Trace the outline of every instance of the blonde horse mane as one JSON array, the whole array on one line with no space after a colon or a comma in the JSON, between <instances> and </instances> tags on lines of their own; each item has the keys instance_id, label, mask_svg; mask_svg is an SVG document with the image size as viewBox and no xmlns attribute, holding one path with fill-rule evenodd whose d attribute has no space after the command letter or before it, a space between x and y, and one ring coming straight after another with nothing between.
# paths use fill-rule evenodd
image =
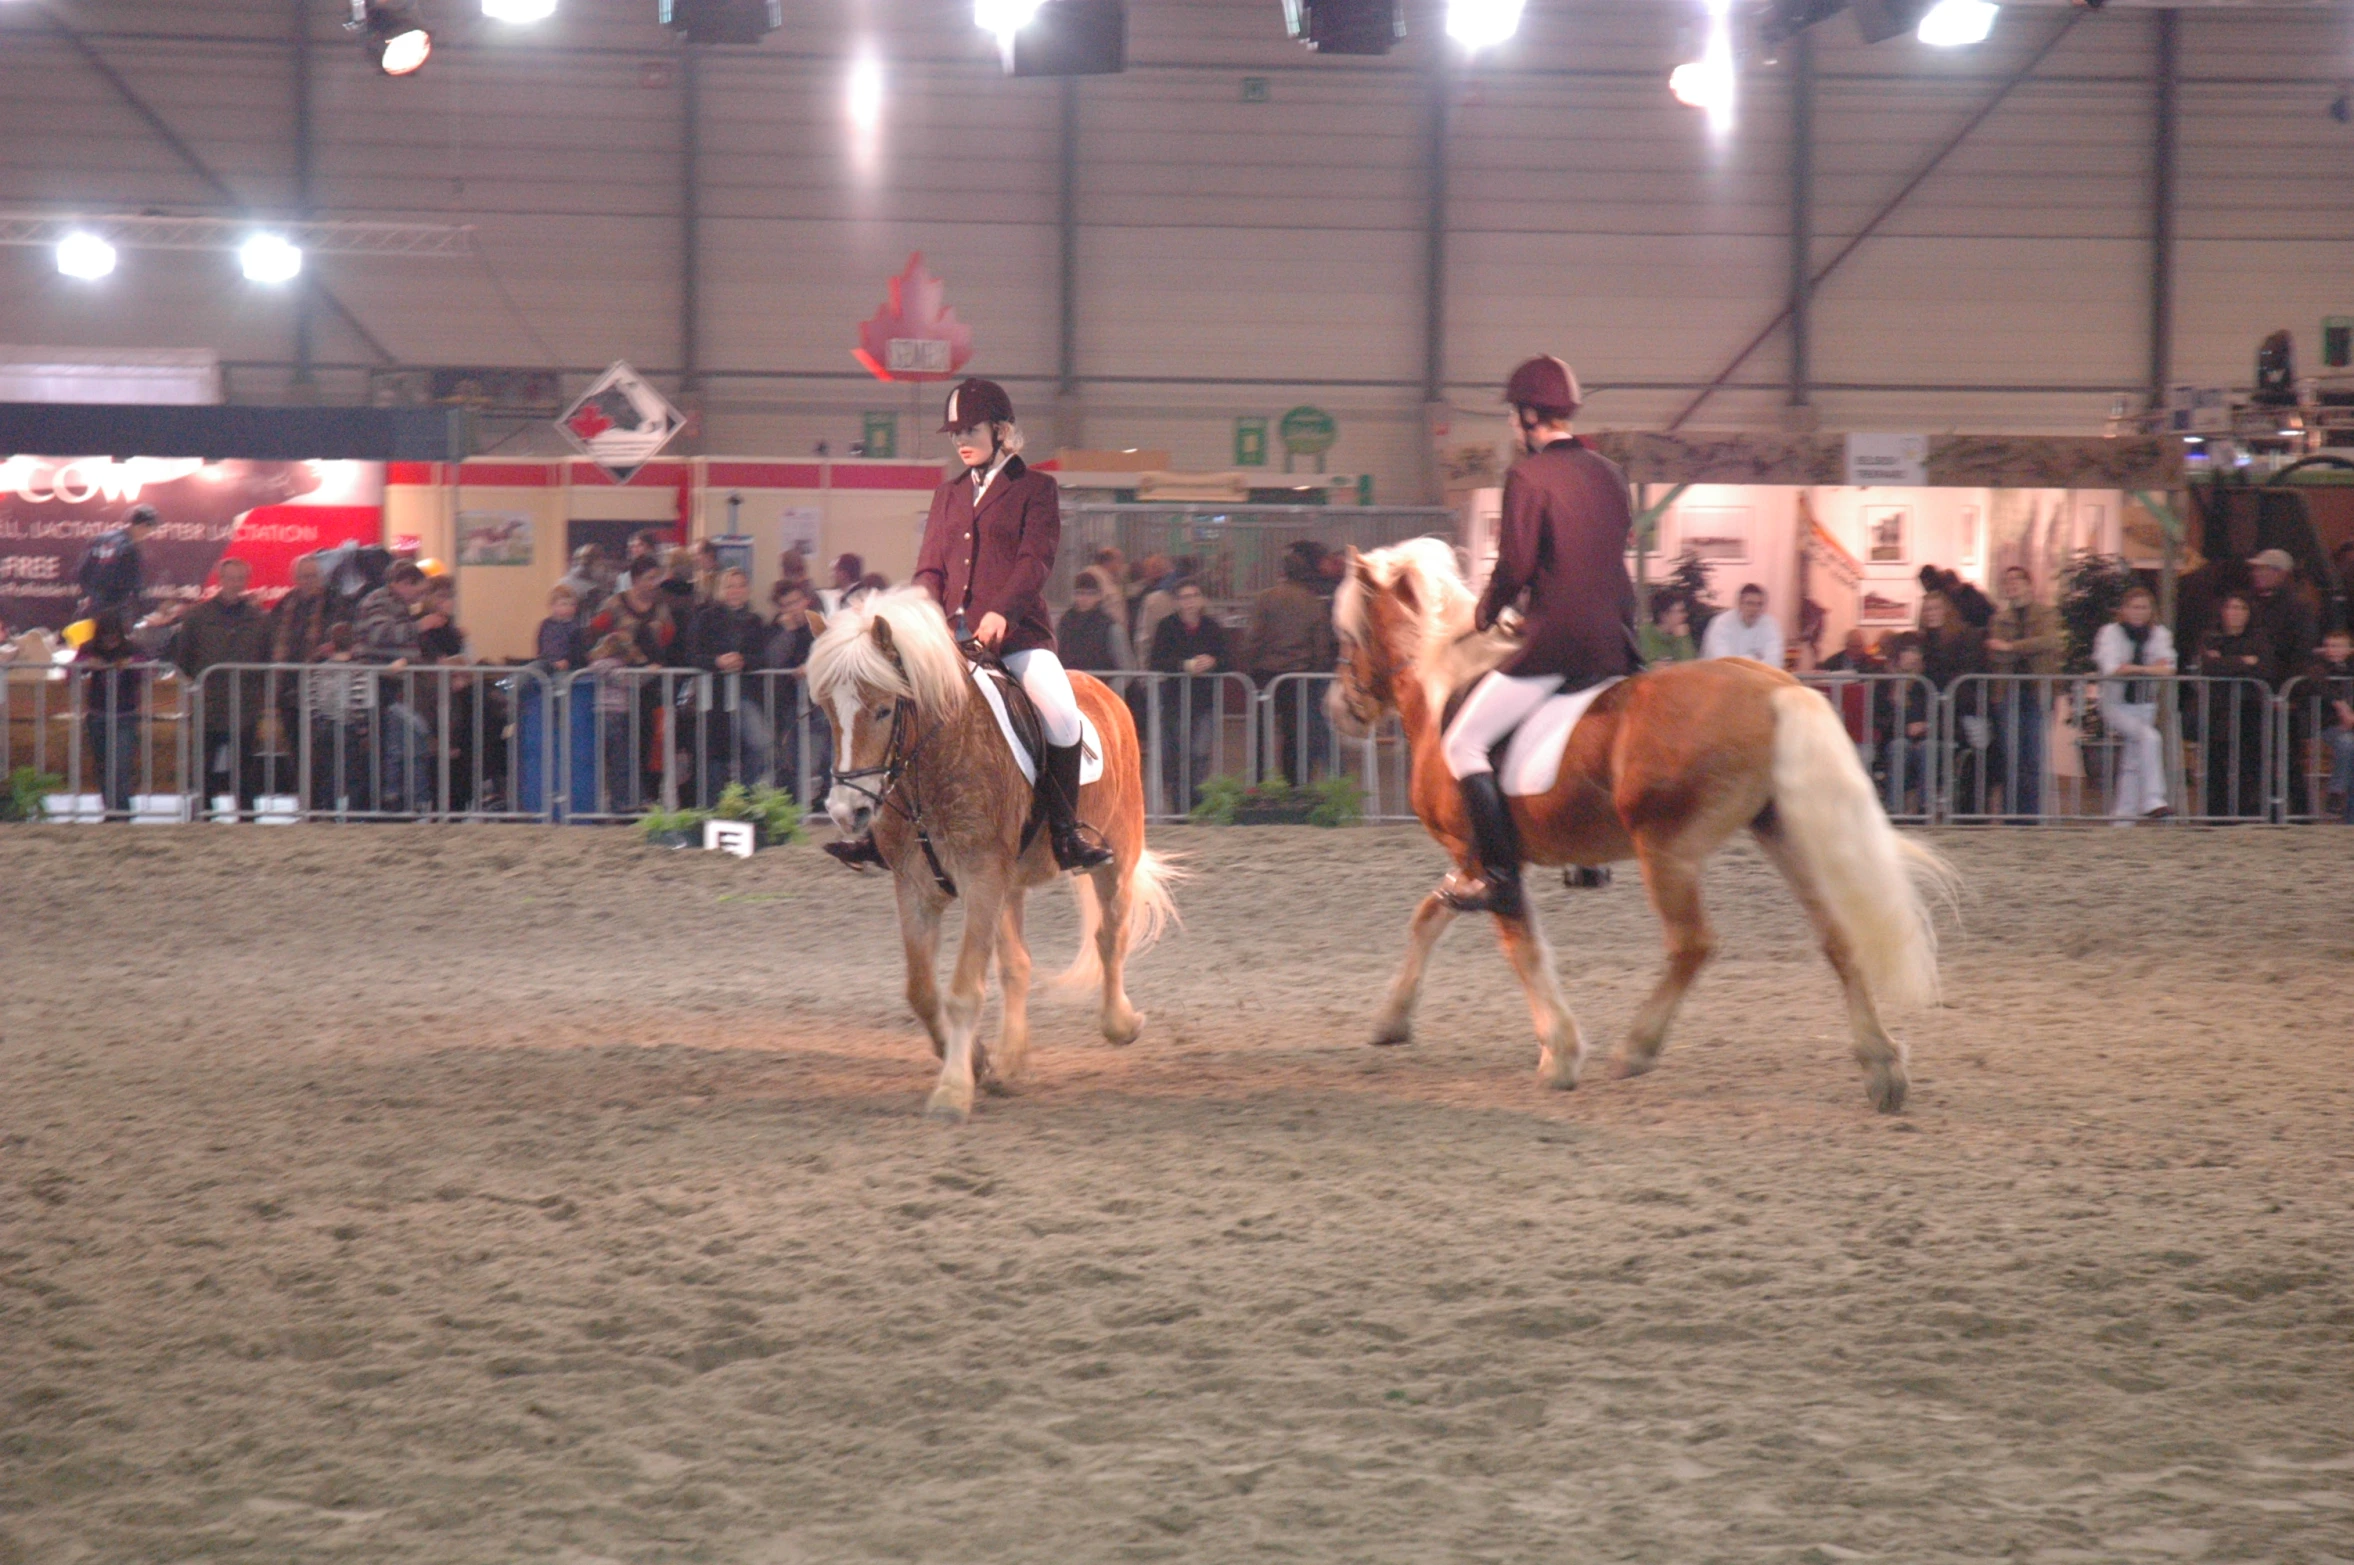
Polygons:
<instances>
[{"instance_id":1,"label":"blonde horse mane","mask_svg":"<svg viewBox=\"0 0 2354 1565\"><path fill-rule=\"evenodd\" d=\"M1453 690L1503 661L1515 644L1496 632L1477 633L1473 629L1477 598L1463 578L1453 545L1441 537L1423 536L1363 554L1359 562L1377 586L1394 591L1404 582L1416 608L1416 641L1401 652L1432 694L1432 710L1438 710ZM1369 632L1364 585L1354 572L1344 576L1335 595L1334 624L1341 637L1362 641Z\"/></svg>"},{"instance_id":2,"label":"blonde horse mane","mask_svg":"<svg viewBox=\"0 0 2354 1565\"><path fill-rule=\"evenodd\" d=\"M845 687L868 689L914 700L919 716L938 719L960 710L971 689L967 665L935 600L920 586L865 594L828 617L809 653L807 676L812 699L828 707ZM876 642L872 629L878 621L887 624L896 660Z\"/></svg>"}]
</instances>

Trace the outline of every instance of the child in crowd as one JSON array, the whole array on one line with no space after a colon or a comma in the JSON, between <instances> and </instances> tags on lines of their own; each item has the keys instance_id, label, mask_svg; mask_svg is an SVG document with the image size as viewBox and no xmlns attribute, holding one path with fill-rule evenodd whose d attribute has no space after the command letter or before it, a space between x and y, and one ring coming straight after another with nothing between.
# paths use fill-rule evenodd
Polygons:
<instances>
[{"instance_id":1,"label":"child in crowd","mask_svg":"<svg viewBox=\"0 0 2354 1565\"><path fill-rule=\"evenodd\" d=\"M589 661L586 631L579 621L579 599L576 590L560 583L549 594L547 615L537 629L535 659L554 672L569 672L586 666Z\"/></svg>"},{"instance_id":2,"label":"child in crowd","mask_svg":"<svg viewBox=\"0 0 2354 1565\"><path fill-rule=\"evenodd\" d=\"M626 671L647 661L635 640L617 630L602 637L589 651L588 671L595 675L595 723L599 733L604 797L595 802L598 809L622 813L635 813L643 786L640 757L638 681L626 677Z\"/></svg>"}]
</instances>

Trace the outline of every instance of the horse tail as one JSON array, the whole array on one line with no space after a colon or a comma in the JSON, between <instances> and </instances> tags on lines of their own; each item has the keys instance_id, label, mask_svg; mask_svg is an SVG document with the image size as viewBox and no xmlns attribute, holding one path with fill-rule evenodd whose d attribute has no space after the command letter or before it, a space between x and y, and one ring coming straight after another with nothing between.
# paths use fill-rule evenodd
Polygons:
<instances>
[{"instance_id":1,"label":"horse tail","mask_svg":"<svg viewBox=\"0 0 2354 1565\"><path fill-rule=\"evenodd\" d=\"M1128 954L1134 955L1154 944L1171 924L1181 922L1170 888L1185 875L1173 862L1146 848L1125 875L1129 904L1125 943ZM1071 965L1053 980L1057 988L1085 989L1100 985L1104 977L1097 936L1102 926L1102 910L1093 875L1070 876L1079 912L1078 948Z\"/></svg>"},{"instance_id":2,"label":"horse tail","mask_svg":"<svg viewBox=\"0 0 2354 1565\"><path fill-rule=\"evenodd\" d=\"M1819 693L1793 683L1774 690L1773 809L1779 828L1824 917L1843 940L1876 998L1893 1005L1935 1005L1939 992L1936 934L1926 893L1950 900L1958 878L1940 854L1894 829L1839 715Z\"/></svg>"}]
</instances>

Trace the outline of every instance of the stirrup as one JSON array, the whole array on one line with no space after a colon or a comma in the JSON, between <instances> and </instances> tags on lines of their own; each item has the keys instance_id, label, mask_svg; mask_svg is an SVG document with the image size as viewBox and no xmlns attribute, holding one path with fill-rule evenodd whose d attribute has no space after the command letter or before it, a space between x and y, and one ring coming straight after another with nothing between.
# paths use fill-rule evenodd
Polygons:
<instances>
[{"instance_id":1,"label":"stirrup","mask_svg":"<svg viewBox=\"0 0 2354 1565\"><path fill-rule=\"evenodd\" d=\"M1447 906L1461 913L1490 913L1513 918L1521 917L1525 909L1519 879L1492 874L1471 877L1458 870L1449 874L1441 883L1436 893Z\"/></svg>"},{"instance_id":2,"label":"stirrup","mask_svg":"<svg viewBox=\"0 0 2354 1565\"><path fill-rule=\"evenodd\" d=\"M823 851L847 867L861 871L868 866L883 868L887 867L875 843L871 830L855 838L840 838L823 844Z\"/></svg>"},{"instance_id":3,"label":"stirrup","mask_svg":"<svg viewBox=\"0 0 2354 1565\"><path fill-rule=\"evenodd\" d=\"M1091 871L1113 862L1116 857L1115 851L1098 840L1090 840L1090 828L1075 822L1066 828L1050 829L1050 845L1059 869L1066 873Z\"/></svg>"}]
</instances>

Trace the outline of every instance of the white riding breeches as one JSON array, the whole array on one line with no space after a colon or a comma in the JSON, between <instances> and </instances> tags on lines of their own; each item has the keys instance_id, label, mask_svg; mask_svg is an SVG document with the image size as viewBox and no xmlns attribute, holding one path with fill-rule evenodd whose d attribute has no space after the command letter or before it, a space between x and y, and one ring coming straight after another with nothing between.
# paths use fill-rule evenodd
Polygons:
<instances>
[{"instance_id":1,"label":"white riding breeches","mask_svg":"<svg viewBox=\"0 0 2354 1565\"><path fill-rule=\"evenodd\" d=\"M1047 744L1058 748L1080 743L1084 733L1082 717L1073 686L1055 651L1045 647L1007 654L1002 660L1018 680L1038 711Z\"/></svg>"},{"instance_id":2,"label":"white riding breeches","mask_svg":"<svg viewBox=\"0 0 2354 1565\"><path fill-rule=\"evenodd\" d=\"M1561 676L1514 677L1495 670L1482 677L1461 704L1442 738L1442 757L1451 776L1458 780L1493 770L1489 752L1510 732L1538 710L1565 682Z\"/></svg>"}]
</instances>

